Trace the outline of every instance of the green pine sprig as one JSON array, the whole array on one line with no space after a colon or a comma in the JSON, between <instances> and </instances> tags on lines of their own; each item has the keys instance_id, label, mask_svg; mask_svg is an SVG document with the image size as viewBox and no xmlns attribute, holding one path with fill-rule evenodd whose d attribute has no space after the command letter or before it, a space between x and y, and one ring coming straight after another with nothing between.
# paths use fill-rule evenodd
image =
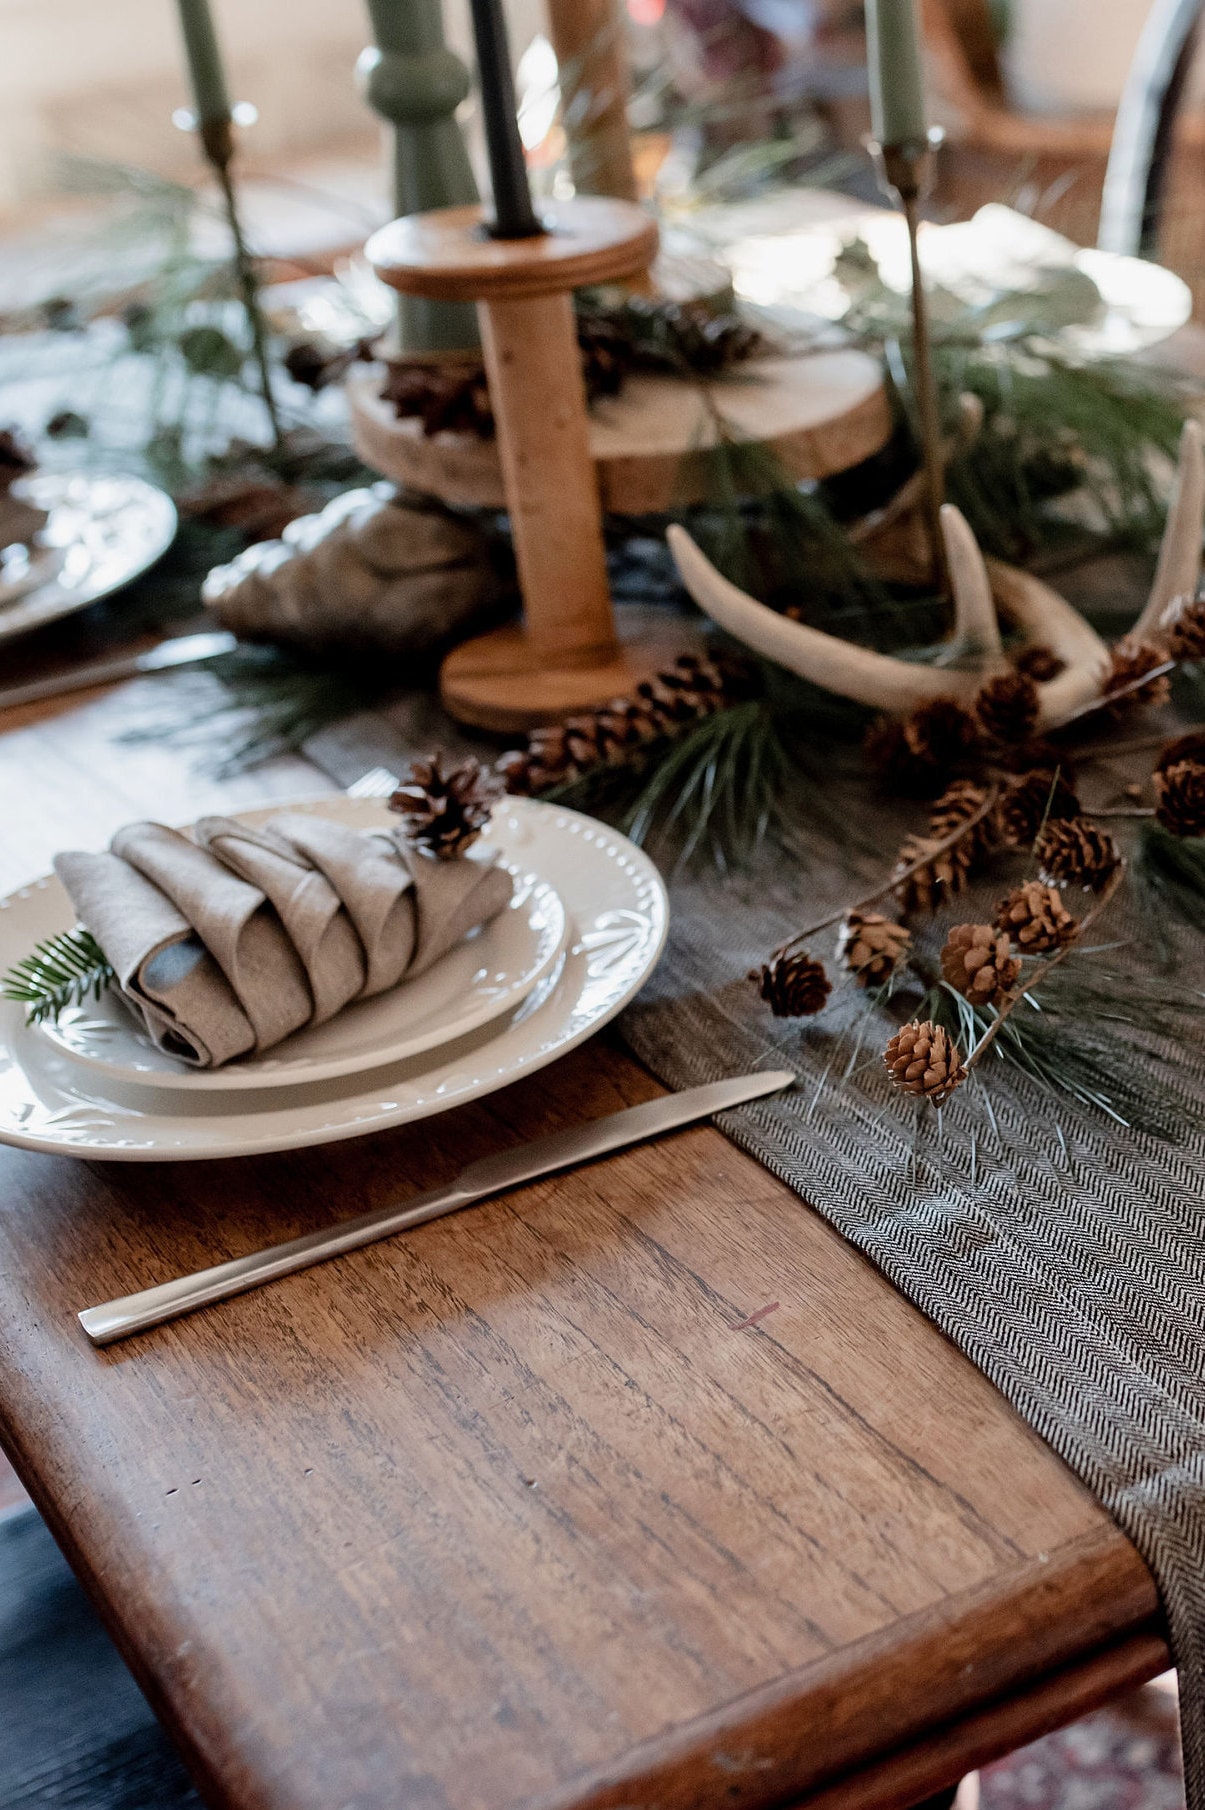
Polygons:
<instances>
[{"instance_id":1,"label":"green pine sprig","mask_svg":"<svg viewBox=\"0 0 1205 1810\"><path fill-rule=\"evenodd\" d=\"M68 1007L84 1003L90 997L98 999L115 978L114 971L99 945L88 931L79 926L38 944L33 953L14 965L0 981L0 997L25 1005L28 1024L55 1022Z\"/></svg>"}]
</instances>

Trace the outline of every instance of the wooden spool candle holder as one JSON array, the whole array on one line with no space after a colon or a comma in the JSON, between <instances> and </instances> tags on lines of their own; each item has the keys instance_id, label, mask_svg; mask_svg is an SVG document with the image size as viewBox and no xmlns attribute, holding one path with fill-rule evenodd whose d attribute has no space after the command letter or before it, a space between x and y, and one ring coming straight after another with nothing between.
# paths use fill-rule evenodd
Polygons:
<instances>
[{"instance_id":1,"label":"wooden spool candle holder","mask_svg":"<svg viewBox=\"0 0 1205 1810\"><path fill-rule=\"evenodd\" d=\"M405 294L439 301L476 301L524 606L524 622L466 642L447 657L441 673L441 694L448 710L464 723L501 732L523 730L603 703L662 669L683 649L683 634L647 632L647 616L639 614L639 628L617 627L606 572L598 481L591 455L572 295L580 287L630 278L647 270L657 250L657 227L638 207L614 198L580 197L551 209L543 235L507 240L490 237L480 207L458 207L404 217L381 230L367 243L367 258L383 281Z\"/></svg>"}]
</instances>

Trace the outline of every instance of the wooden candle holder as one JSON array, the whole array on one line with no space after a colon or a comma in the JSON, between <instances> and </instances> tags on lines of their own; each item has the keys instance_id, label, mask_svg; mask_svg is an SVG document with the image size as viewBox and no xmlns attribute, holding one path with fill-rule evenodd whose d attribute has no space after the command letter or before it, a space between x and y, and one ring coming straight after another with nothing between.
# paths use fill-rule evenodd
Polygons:
<instances>
[{"instance_id":1,"label":"wooden candle holder","mask_svg":"<svg viewBox=\"0 0 1205 1810\"><path fill-rule=\"evenodd\" d=\"M571 292L583 286L626 279L647 269L657 249L657 227L638 207L612 198L580 197L550 210L545 234L520 241L491 238L479 207L462 207L408 216L382 229L367 244L367 257L381 279L405 294L443 301L476 301L524 605L524 622L470 641L451 652L441 671L441 693L447 709L461 721L496 731L518 731L602 704L665 667L682 649L684 636L671 631L617 630L606 573L598 481L592 457Z\"/></svg>"}]
</instances>

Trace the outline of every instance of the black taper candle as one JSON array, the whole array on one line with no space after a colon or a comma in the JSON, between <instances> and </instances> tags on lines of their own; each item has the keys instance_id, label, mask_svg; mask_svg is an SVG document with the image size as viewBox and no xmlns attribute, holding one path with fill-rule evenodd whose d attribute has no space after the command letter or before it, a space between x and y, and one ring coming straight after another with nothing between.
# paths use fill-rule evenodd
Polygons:
<instances>
[{"instance_id":1,"label":"black taper candle","mask_svg":"<svg viewBox=\"0 0 1205 1810\"><path fill-rule=\"evenodd\" d=\"M513 78L502 0L470 0L475 40L484 125L495 213L490 232L500 239L520 239L540 235L544 229L534 211L519 130Z\"/></svg>"}]
</instances>

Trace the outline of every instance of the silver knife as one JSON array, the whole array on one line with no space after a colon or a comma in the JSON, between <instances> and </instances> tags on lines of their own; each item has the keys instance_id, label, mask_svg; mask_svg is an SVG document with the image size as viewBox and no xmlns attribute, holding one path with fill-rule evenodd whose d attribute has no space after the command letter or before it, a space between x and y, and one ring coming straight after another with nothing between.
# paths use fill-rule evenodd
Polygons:
<instances>
[{"instance_id":1,"label":"silver knife","mask_svg":"<svg viewBox=\"0 0 1205 1810\"><path fill-rule=\"evenodd\" d=\"M93 1345L105 1345L334 1257L465 1208L488 1197L571 1166L575 1166L780 1091L794 1083L795 1073L783 1070L752 1074L680 1092L481 1159L465 1168L449 1186L320 1231L80 1312L78 1319Z\"/></svg>"},{"instance_id":2,"label":"silver knife","mask_svg":"<svg viewBox=\"0 0 1205 1810\"><path fill-rule=\"evenodd\" d=\"M0 711L141 675L199 663L232 651L238 645L236 636L223 630L170 638L142 653L78 667L67 673L0 691Z\"/></svg>"}]
</instances>

